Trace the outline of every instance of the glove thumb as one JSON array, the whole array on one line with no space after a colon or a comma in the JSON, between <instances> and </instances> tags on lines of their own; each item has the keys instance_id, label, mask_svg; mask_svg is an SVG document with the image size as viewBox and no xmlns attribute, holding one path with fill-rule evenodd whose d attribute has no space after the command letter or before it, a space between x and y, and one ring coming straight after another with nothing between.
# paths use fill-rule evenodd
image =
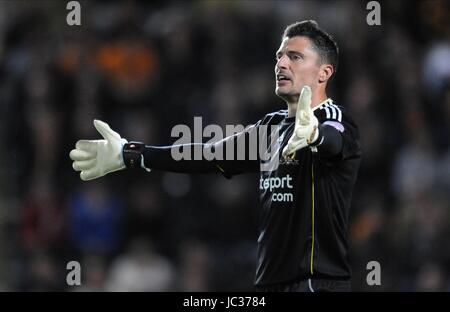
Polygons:
<instances>
[{"instance_id":1,"label":"glove thumb","mask_svg":"<svg viewBox=\"0 0 450 312\"><path fill-rule=\"evenodd\" d=\"M119 134L111 129L108 124L100 120L95 119L94 122L94 126L97 130L102 136L105 140L109 141L120 140L121 138Z\"/></svg>"}]
</instances>

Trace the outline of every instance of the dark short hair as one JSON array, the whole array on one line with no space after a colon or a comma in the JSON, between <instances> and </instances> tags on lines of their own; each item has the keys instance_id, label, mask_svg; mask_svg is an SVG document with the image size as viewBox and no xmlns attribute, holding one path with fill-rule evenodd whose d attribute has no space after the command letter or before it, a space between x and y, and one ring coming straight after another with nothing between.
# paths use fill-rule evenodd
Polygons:
<instances>
[{"instance_id":1,"label":"dark short hair","mask_svg":"<svg viewBox=\"0 0 450 312\"><path fill-rule=\"evenodd\" d=\"M326 63L332 65L335 73L337 71L338 63L339 50L337 44L331 35L320 29L317 22L313 20L307 20L305 21L297 22L293 24L287 26L283 34L283 38L287 37L290 38L297 36L303 36L309 38L320 57L321 64Z\"/></svg>"}]
</instances>

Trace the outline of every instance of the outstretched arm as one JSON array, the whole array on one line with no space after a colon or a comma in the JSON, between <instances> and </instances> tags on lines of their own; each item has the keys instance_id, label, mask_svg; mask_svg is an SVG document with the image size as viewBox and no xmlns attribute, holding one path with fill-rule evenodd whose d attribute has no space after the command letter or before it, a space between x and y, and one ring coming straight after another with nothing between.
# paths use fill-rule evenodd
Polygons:
<instances>
[{"instance_id":1,"label":"outstretched arm","mask_svg":"<svg viewBox=\"0 0 450 312\"><path fill-rule=\"evenodd\" d=\"M215 144L207 144L197 143L168 146L152 146L137 142L129 142L114 131L105 123L99 120L94 120L94 126L103 137L103 140L81 140L76 143L76 148L71 151L69 156L73 161L73 169L80 172L80 178L84 181L95 179L103 176L109 173L127 168L145 168L148 172L152 169L182 173L221 173L226 177L247 172L257 172L259 168L259 160L239 159L235 157L231 159L222 158L207 159L203 156L207 153L211 154L214 149L222 148L225 156L227 143L237 146L239 140L245 140L247 133L245 132L229 137ZM185 149L181 153L187 157L182 158L173 156L180 153L180 149ZM194 149L200 150L200 157L194 158Z\"/></svg>"}]
</instances>

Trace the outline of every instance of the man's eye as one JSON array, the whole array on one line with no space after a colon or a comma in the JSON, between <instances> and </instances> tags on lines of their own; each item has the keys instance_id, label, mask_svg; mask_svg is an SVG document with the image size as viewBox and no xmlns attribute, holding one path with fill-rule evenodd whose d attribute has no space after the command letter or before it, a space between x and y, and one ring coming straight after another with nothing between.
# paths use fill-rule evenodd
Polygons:
<instances>
[{"instance_id":1,"label":"man's eye","mask_svg":"<svg viewBox=\"0 0 450 312\"><path fill-rule=\"evenodd\" d=\"M292 58L294 60L301 60L302 59L301 56L297 55L293 55Z\"/></svg>"}]
</instances>

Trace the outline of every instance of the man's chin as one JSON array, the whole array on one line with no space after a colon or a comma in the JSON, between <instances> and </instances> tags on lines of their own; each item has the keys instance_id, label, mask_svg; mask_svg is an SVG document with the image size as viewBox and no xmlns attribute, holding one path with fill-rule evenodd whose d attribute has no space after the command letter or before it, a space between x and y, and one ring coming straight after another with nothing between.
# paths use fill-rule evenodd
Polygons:
<instances>
[{"instance_id":1,"label":"man's chin","mask_svg":"<svg viewBox=\"0 0 450 312\"><path fill-rule=\"evenodd\" d=\"M288 101L291 97L292 99L292 95L289 93L280 89L281 88L276 88L275 93L278 97L286 101Z\"/></svg>"},{"instance_id":2,"label":"man's chin","mask_svg":"<svg viewBox=\"0 0 450 312\"><path fill-rule=\"evenodd\" d=\"M287 95L287 92L281 88L280 87L276 87L275 90L275 94L280 97Z\"/></svg>"}]
</instances>

